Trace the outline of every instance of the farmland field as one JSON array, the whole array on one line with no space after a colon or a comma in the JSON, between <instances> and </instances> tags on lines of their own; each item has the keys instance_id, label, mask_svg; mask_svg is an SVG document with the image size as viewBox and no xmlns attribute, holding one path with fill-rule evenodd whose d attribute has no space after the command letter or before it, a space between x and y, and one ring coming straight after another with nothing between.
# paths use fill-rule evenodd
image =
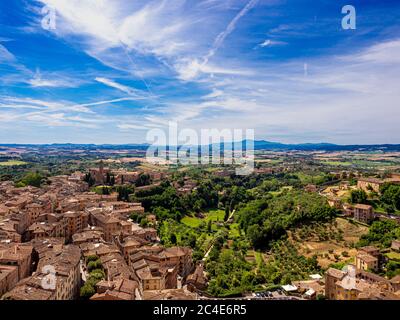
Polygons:
<instances>
[{"instance_id":1,"label":"farmland field","mask_svg":"<svg viewBox=\"0 0 400 320\"><path fill-rule=\"evenodd\" d=\"M301 232L296 231L296 237L300 238L295 241L299 248L299 252L310 258L313 254L318 256L318 262L322 268L326 268L331 264L335 263L352 262L358 250L352 247L352 244L356 243L362 235L368 233L368 228L358 224L354 224L342 218L337 218L334 225L328 225L317 227L313 227L311 236L310 234L301 237ZM326 239L321 239L321 235L325 236L326 233Z\"/></svg>"},{"instance_id":2,"label":"farmland field","mask_svg":"<svg viewBox=\"0 0 400 320\"><path fill-rule=\"evenodd\" d=\"M0 162L0 166L19 166L28 164L27 162L16 160L7 160L9 161Z\"/></svg>"}]
</instances>

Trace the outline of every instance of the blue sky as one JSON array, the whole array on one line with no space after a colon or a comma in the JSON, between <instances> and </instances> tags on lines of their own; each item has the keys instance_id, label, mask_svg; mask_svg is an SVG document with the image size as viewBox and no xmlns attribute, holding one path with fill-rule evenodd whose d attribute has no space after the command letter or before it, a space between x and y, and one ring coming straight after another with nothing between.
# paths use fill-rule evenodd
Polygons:
<instances>
[{"instance_id":1,"label":"blue sky","mask_svg":"<svg viewBox=\"0 0 400 320\"><path fill-rule=\"evenodd\" d=\"M254 129L256 138L289 143L326 142L345 144L400 143L399 109L400 93L400 1L351 1L211 0L137 1L115 0L16 0L0 2L0 143L146 143L146 133L153 128L165 128L169 121L177 121L179 129ZM342 30L342 7L348 3L356 7L356 30ZM42 8L47 5L55 9L55 30L42 29Z\"/></svg>"}]
</instances>

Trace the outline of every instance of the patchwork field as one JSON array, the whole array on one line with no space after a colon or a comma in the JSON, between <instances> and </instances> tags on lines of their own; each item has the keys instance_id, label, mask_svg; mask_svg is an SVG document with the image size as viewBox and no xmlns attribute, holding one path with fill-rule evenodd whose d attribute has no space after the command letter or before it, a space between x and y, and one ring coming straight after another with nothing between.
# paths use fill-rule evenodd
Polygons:
<instances>
[{"instance_id":1,"label":"patchwork field","mask_svg":"<svg viewBox=\"0 0 400 320\"><path fill-rule=\"evenodd\" d=\"M340 167L358 167L362 168L367 169L367 168L376 170L381 168L388 170L396 170L399 166L400 163L399 158L399 152L386 152L388 153L380 152L354 152L342 151L344 152L328 153L318 154L314 155L314 160L318 161L322 164L329 166Z\"/></svg>"},{"instance_id":2,"label":"patchwork field","mask_svg":"<svg viewBox=\"0 0 400 320\"><path fill-rule=\"evenodd\" d=\"M317 255L319 265L323 268L327 268L332 264L336 264L353 262L357 251L356 249L352 248L352 245L356 243L362 235L368 233L368 228L364 226L350 222L342 218L337 218L334 223L315 226L308 228L302 228L294 233L289 234L291 241L295 244L299 251L299 253L307 257Z\"/></svg>"},{"instance_id":3,"label":"patchwork field","mask_svg":"<svg viewBox=\"0 0 400 320\"><path fill-rule=\"evenodd\" d=\"M28 164L27 162L16 160L7 160L9 161L0 162L0 166L19 166Z\"/></svg>"}]
</instances>

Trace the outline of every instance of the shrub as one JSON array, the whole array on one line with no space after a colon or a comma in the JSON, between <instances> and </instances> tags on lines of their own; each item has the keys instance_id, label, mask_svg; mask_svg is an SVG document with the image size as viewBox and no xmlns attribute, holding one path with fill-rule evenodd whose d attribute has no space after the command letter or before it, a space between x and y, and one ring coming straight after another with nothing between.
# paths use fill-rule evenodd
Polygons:
<instances>
[{"instance_id":1,"label":"shrub","mask_svg":"<svg viewBox=\"0 0 400 320\"><path fill-rule=\"evenodd\" d=\"M81 287L80 292L80 296L87 299L94 295L96 292L96 291L93 285L89 283L86 283Z\"/></svg>"}]
</instances>

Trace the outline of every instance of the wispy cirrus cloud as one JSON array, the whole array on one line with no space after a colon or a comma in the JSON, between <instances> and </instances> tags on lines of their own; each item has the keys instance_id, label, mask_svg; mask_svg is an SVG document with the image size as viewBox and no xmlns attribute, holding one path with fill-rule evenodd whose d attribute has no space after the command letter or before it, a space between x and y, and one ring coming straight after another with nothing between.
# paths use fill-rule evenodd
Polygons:
<instances>
[{"instance_id":1,"label":"wispy cirrus cloud","mask_svg":"<svg viewBox=\"0 0 400 320\"><path fill-rule=\"evenodd\" d=\"M105 0L101 2L70 0L41 0L42 3L53 6L60 15L57 29L53 31L57 36L68 38L74 42L74 36L79 36L80 42L84 44L85 51L106 65L120 70L124 70L138 76L143 75L148 67L156 60L161 70L166 66L182 80L193 80L200 73L225 73L230 74L236 72L231 68L221 67L216 64L208 66L209 61L219 49L225 40L235 29L240 19L246 15L257 4L259 0L250 0L243 7L228 23L222 31L214 30L210 33L196 32L207 19L212 20L211 11L185 11L186 5L185 1L140 1L133 3L118 0L114 1ZM214 39L209 36L218 32Z\"/></svg>"},{"instance_id":2,"label":"wispy cirrus cloud","mask_svg":"<svg viewBox=\"0 0 400 320\"><path fill-rule=\"evenodd\" d=\"M176 64L178 73L180 78L184 80L191 80L197 77L199 73L210 73L210 66L208 66L209 61L216 53L220 48L227 37L235 30L236 26L240 19L244 16L257 4L258 0L250 0L245 6L229 23L223 31L218 34L214 41L212 46L204 56L199 59L191 59L187 62L185 61L181 61ZM233 74L239 71L234 71L226 72L226 69L220 68L220 73ZM216 71L211 73L217 73Z\"/></svg>"},{"instance_id":3,"label":"wispy cirrus cloud","mask_svg":"<svg viewBox=\"0 0 400 320\"><path fill-rule=\"evenodd\" d=\"M44 4L54 6L58 14L58 25L54 33L58 36L68 38L73 41L75 36L79 36L84 46L85 51L100 61L111 66L115 65L133 73L138 70L129 70L137 66L126 61L132 50L141 55L151 55L157 59L169 58L188 50L191 46L188 35L187 26L193 23L189 15L185 18L183 11L185 2L180 0L172 2L165 1L153 1L147 2L143 1L131 2L117 0L113 1L106 0L102 1L53 0L40 0ZM121 63L114 61L116 59L125 60L125 66Z\"/></svg>"},{"instance_id":4,"label":"wispy cirrus cloud","mask_svg":"<svg viewBox=\"0 0 400 320\"><path fill-rule=\"evenodd\" d=\"M120 0L40 0L22 8L32 17L25 30L19 25L17 32L6 36L17 41L0 43L0 64L5 73L1 75L0 121L3 126L8 125L5 119L17 126L43 128L51 124L68 138L81 128L94 128L81 136L117 142L130 138L137 131L138 142L144 142L143 129L155 127L164 127L168 120L179 121L182 126L199 129L206 126L210 127L255 128L259 138L274 137L285 142L307 142L316 141L345 142L354 138L359 142L394 141L399 133L394 120L397 114L396 102L399 98L395 84L399 82L398 37L392 24L391 29L374 27L375 32L368 34L365 27L353 32L340 31L340 9L334 14L336 4L318 3L309 12L300 4L293 4L293 10L288 10L285 1L269 0L190 1ZM57 29L48 31L40 29L41 7L46 4L52 5L57 11ZM370 20L365 17L376 17L375 9L366 14L368 7L362 9L364 25ZM29 42L33 36L39 45L30 47L29 53L21 44ZM318 13L318 17L311 14L313 10ZM382 21L388 21L387 13ZM307 64L307 76L303 75Z\"/></svg>"},{"instance_id":5,"label":"wispy cirrus cloud","mask_svg":"<svg viewBox=\"0 0 400 320\"><path fill-rule=\"evenodd\" d=\"M89 109L82 105L74 105L69 102L62 103L58 101L41 100L37 99L4 96L6 97L0 97L0 108L4 109L0 118L0 123L3 122L7 127L11 120L15 125L25 123L31 123L43 126L53 126L62 127L81 126L89 128L97 128L100 123L108 122L104 118L100 117Z\"/></svg>"},{"instance_id":6,"label":"wispy cirrus cloud","mask_svg":"<svg viewBox=\"0 0 400 320\"><path fill-rule=\"evenodd\" d=\"M0 44L0 63L4 63L7 62L7 63L11 62L15 62L16 60L15 56L4 46Z\"/></svg>"},{"instance_id":7,"label":"wispy cirrus cloud","mask_svg":"<svg viewBox=\"0 0 400 320\"><path fill-rule=\"evenodd\" d=\"M37 69L33 77L25 81L31 86L34 87L39 87L62 88L74 88L79 86L86 82L83 80L66 76L61 73L52 74L48 74L42 75L41 70Z\"/></svg>"},{"instance_id":8,"label":"wispy cirrus cloud","mask_svg":"<svg viewBox=\"0 0 400 320\"><path fill-rule=\"evenodd\" d=\"M249 10L250 10L257 4L258 0L250 0L240 12L230 21L225 30L218 34L218 35L215 39L212 47L204 58L203 64L204 63L206 64L211 57L214 56L217 51L222 45L228 35L229 36L235 29L237 24L241 18L247 14Z\"/></svg>"},{"instance_id":9,"label":"wispy cirrus cloud","mask_svg":"<svg viewBox=\"0 0 400 320\"><path fill-rule=\"evenodd\" d=\"M95 79L96 81L112 88L114 88L123 92L131 96L141 97L144 98L145 93L140 90L121 84L113 80L101 77L96 77Z\"/></svg>"},{"instance_id":10,"label":"wispy cirrus cloud","mask_svg":"<svg viewBox=\"0 0 400 320\"><path fill-rule=\"evenodd\" d=\"M264 48L264 47L268 47L280 45L286 45L287 43L287 42L275 40L267 39L265 40L257 46Z\"/></svg>"},{"instance_id":11,"label":"wispy cirrus cloud","mask_svg":"<svg viewBox=\"0 0 400 320\"><path fill-rule=\"evenodd\" d=\"M309 59L309 77L303 77L303 61L294 59L289 62L260 67L256 78L243 76L232 79L215 79L208 95L203 96L203 101L199 103L183 103L171 104L165 113L160 113L161 118L172 121L179 118L182 127L187 126L195 129L220 127L222 118L224 127L235 128L253 127L261 135L274 137L283 142L332 141L332 134L336 143L346 143L349 136L356 135L361 143L396 143L399 132L397 120L400 116L397 106L400 96L397 86L400 81L400 63L395 56L387 55L387 49L391 48L392 53L400 49L400 39L375 44L356 53L332 57L328 56ZM365 124L374 119L372 127Z\"/></svg>"}]
</instances>

